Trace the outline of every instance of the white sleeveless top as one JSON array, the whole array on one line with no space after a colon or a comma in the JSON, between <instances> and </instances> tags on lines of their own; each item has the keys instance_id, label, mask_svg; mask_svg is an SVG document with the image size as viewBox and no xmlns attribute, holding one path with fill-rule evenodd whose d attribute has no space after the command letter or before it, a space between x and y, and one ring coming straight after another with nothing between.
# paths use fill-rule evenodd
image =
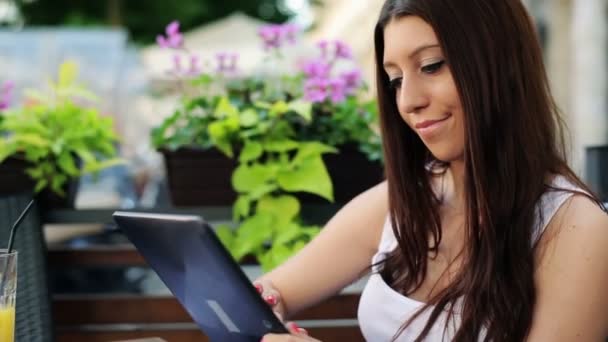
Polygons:
<instances>
[{"instance_id":1,"label":"white sleeveless top","mask_svg":"<svg viewBox=\"0 0 608 342\"><path fill-rule=\"evenodd\" d=\"M373 266L371 274L361 296L358 311L359 324L364 337L368 342L381 342L390 341L403 324L419 310L425 303L404 296L386 284L380 274L377 266ZM562 204L571 196L573 192L563 191L549 191L542 195L536 210L536 229L533 233L533 242L537 242L546 226ZM457 304L455 317L450 321L448 327L444 330L447 314L440 315L424 341L451 341L459 325L458 306ZM381 240L377 252L372 259L372 265L383 259L386 255L397 247L397 242L392 230L390 221L387 216L383 229ZM433 308L428 308L399 335L396 341L403 342L415 340L423 329ZM552 183L554 187L583 191L561 176L556 176Z\"/></svg>"}]
</instances>

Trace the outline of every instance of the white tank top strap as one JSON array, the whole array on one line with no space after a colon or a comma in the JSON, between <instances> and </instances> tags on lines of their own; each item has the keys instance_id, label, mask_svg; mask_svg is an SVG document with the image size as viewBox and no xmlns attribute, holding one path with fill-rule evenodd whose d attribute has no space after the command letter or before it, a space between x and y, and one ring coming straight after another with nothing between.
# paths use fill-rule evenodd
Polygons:
<instances>
[{"instance_id":1,"label":"white tank top strap","mask_svg":"<svg viewBox=\"0 0 608 342\"><path fill-rule=\"evenodd\" d=\"M567 200L577 192L587 193L561 175L557 175L550 185L557 189L548 189L541 197L539 202L536 207L536 228L533 232L532 241L533 245L537 243L549 223L556 213Z\"/></svg>"}]
</instances>

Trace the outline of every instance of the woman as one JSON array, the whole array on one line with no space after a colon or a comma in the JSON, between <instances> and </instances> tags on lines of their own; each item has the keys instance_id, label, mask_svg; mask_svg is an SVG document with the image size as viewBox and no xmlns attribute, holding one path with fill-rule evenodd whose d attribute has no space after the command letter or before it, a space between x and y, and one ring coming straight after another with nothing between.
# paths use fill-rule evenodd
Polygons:
<instances>
[{"instance_id":1,"label":"woman","mask_svg":"<svg viewBox=\"0 0 608 342\"><path fill-rule=\"evenodd\" d=\"M539 44L531 20L519 0L386 0L375 31L377 81L387 180L350 201L327 225L319 236L296 256L258 281L256 285L283 318L330 296L372 268L372 272L360 300L359 321L364 336L370 341L523 341L604 341L608 333L608 218L600 204L566 164L558 114L550 94ZM290 323L291 335L266 335L263 342L315 340Z\"/></svg>"}]
</instances>

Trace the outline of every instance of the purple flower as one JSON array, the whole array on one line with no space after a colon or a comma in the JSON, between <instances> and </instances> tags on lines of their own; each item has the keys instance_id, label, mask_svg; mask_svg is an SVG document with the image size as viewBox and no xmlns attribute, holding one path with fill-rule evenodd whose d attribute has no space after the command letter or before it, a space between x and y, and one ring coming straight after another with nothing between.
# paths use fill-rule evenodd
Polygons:
<instances>
[{"instance_id":1,"label":"purple flower","mask_svg":"<svg viewBox=\"0 0 608 342\"><path fill-rule=\"evenodd\" d=\"M237 64L239 55L235 53L218 53L216 56L217 62L218 64L216 70L219 73L231 74L237 72Z\"/></svg>"},{"instance_id":2,"label":"purple flower","mask_svg":"<svg viewBox=\"0 0 608 342\"><path fill-rule=\"evenodd\" d=\"M318 41L317 45L321 51L321 54L322 58L327 58L328 56L328 47L329 43L327 40L323 40L319 42Z\"/></svg>"},{"instance_id":3,"label":"purple flower","mask_svg":"<svg viewBox=\"0 0 608 342\"><path fill-rule=\"evenodd\" d=\"M354 69L352 70L347 72L343 72L340 76L340 78L344 81L345 87L345 93L350 95L354 93L357 88L361 85L362 76L361 73L358 69Z\"/></svg>"},{"instance_id":4,"label":"purple flower","mask_svg":"<svg viewBox=\"0 0 608 342\"><path fill-rule=\"evenodd\" d=\"M178 54L174 54L172 58L173 58L173 71L177 73L180 73L182 69L181 60L181 56Z\"/></svg>"},{"instance_id":5,"label":"purple flower","mask_svg":"<svg viewBox=\"0 0 608 342\"><path fill-rule=\"evenodd\" d=\"M322 58L329 60L338 59L352 59L352 52L349 46L343 42L338 40L332 41L322 40L317 43L317 47L320 49Z\"/></svg>"},{"instance_id":6,"label":"purple flower","mask_svg":"<svg viewBox=\"0 0 608 342\"><path fill-rule=\"evenodd\" d=\"M11 81L5 81L0 88L0 110L4 110L8 108L10 105L10 101L14 87L14 83Z\"/></svg>"},{"instance_id":7,"label":"purple flower","mask_svg":"<svg viewBox=\"0 0 608 342\"><path fill-rule=\"evenodd\" d=\"M280 25L270 24L272 25L266 25L261 27L258 33L264 44L264 48L267 50L272 49L277 49L281 47L282 30Z\"/></svg>"},{"instance_id":8,"label":"purple flower","mask_svg":"<svg viewBox=\"0 0 608 342\"><path fill-rule=\"evenodd\" d=\"M313 103L320 103L325 101L328 96L329 82L327 79L317 78L313 78L305 80L304 91L304 99Z\"/></svg>"},{"instance_id":9,"label":"purple flower","mask_svg":"<svg viewBox=\"0 0 608 342\"><path fill-rule=\"evenodd\" d=\"M200 60L199 56L193 54L191 55L190 56L190 66L188 72L188 74L193 75L197 75L201 73L201 69L199 64Z\"/></svg>"},{"instance_id":10,"label":"purple flower","mask_svg":"<svg viewBox=\"0 0 608 342\"><path fill-rule=\"evenodd\" d=\"M337 41L334 42L335 46L335 54L336 58L351 59L352 57L352 53L350 47L343 42L335 40Z\"/></svg>"},{"instance_id":11,"label":"purple flower","mask_svg":"<svg viewBox=\"0 0 608 342\"><path fill-rule=\"evenodd\" d=\"M165 30L166 36L158 35L156 39L158 45L162 48L168 48L177 49L183 47L183 36L179 30L179 25L180 25L178 21L173 21L167 26Z\"/></svg>"},{"instance_id":12,"label":"purple flower","mask_svg":"<svg viewBox=\"0 0 608 342\"><path fill-rule=\"evenodd\" d=\"M307 78L328 78L331 70L331 65L324 61L320 59L316 59L306 63L303 65L302 70L305 74Z\"/></svg>"},{"instance_id":13,"label":"purple flower","mask_svg":"<svg viewBox=\"0 0 608 342\"><path fill-rule=\"evenodd\" d=\"M335 78L328 81L328 91L330 98L333 103L339 103L344 101L346 97L346 85L343 79L339 78Z\"/></svg>"},{"instance_id":14,"label":"purple flower","mask_svg":"<svg viewBox=\"0 0 608 342\"><path fill-rule=\"evenodd\" d=\"M284 24L282 27L283 31L283 35L287 41L291 44L295 44L297 39L297 35L299 32L299 28L297 25L293 24Z\"/></svg>"},{"instance_id":15,"label":"purple flower","mask_svg":"<svg viewBox=\"0 0 608 342\"><path fill-rule=\"evenodd\" d=\"M267 50L274 49L278 49L286 42L292 44L296 42L297 35L299 30L298 26L294 24L285 24L281 25L273 24L263 26L259 29L258 34L262 40L264 44L264 48Z\"/></svg>"}]
</instances>

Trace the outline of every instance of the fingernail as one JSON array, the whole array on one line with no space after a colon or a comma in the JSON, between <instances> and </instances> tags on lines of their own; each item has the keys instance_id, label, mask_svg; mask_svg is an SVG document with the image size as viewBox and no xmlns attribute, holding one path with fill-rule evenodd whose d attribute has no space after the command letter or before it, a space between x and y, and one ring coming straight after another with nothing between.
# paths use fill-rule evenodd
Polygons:
<instances>
[{"instance_id":1,"label":"fingernail","mask_svg":"<svg viewBox=\"0 0 608 342\"><path fill-rule=\"evenodd\" d=\"M292 325L292 329L297 331L299 332L301 328L294 322L292 322L291 325Z\"/></svg>"},{"instance_id":2,"label":"fingernail","mask_svg":"<svg viewBox=\"0 0 608 342\"><path fill-rule=\"evenodd\" d=\"M271 305L275 305L277 301L275 297L276 296L270 295L265 298L266 302L270 304Z\"/></svg>"},{"instance_id":3,"label":"fingernail","mask_svg":"<svg viewBox=\"0 0 608 342\"><path fill-rule=\"evenodd\" d=\"M300 334L301 333L308 335L308 331L306 329L302 328L297 328L297 330Z\"/></svg>"},{"instance_id":4,"label":"fingernail","mask_svg":"<svg viewBox=\"0 0 608 342\"><path fill-rule=\"evenodd\" d=\"M261 294L263 292L263 288L261 284L256 284L258 283L254 284L255 287L257 291Z\"/></svg>"}]
</instances>

